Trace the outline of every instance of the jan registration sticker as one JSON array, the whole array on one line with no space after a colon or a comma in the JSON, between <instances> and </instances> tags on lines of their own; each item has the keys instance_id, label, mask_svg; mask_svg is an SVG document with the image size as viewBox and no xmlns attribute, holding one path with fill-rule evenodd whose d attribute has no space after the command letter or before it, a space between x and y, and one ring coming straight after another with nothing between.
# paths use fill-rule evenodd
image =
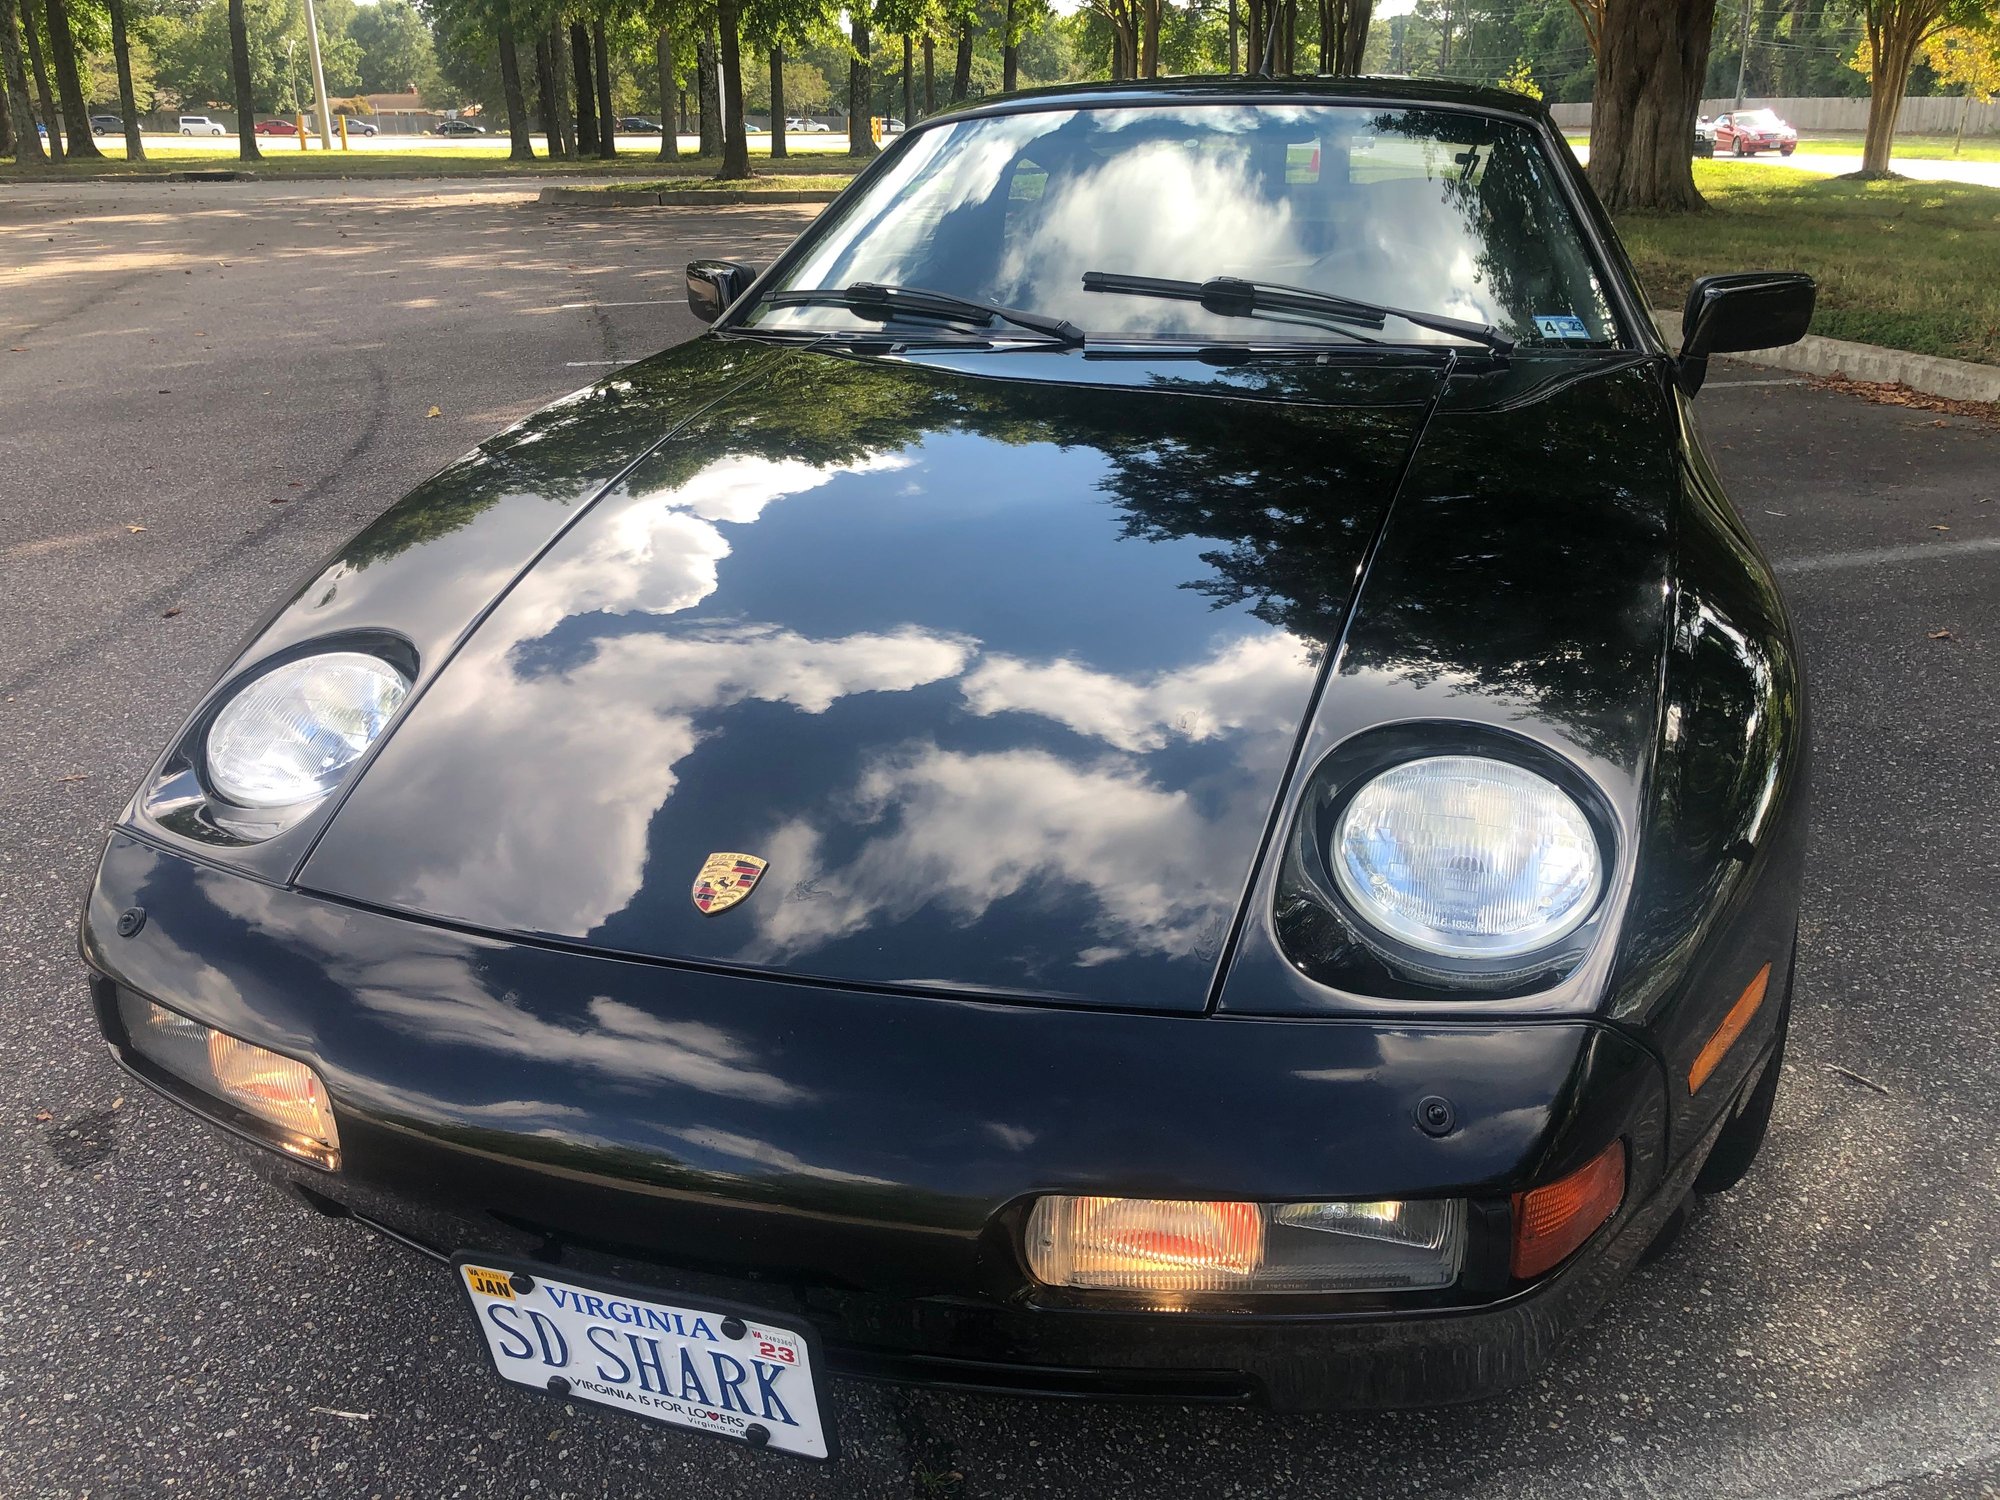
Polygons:
<instances>
[{"instance_id":1,"label":"jan registration sticker","mask_svg":"<svg viewBox=\"0 0 2000 1500\"><path fill-rule=\"evenodd\" d=\"M461 1259L454 1266L498 1374L508 1381L563 1397L619 1408L645 1418L804 1457L828 1459L833 1448L814 1382L819 1362L815 1342L803 1329L781 1326L753 1311L711 1302L692 1305L656 1300L655 1294L602 1282L585 1283L549 1277L541 1267L507 1266Z\"/></svg>"}]
</instances>

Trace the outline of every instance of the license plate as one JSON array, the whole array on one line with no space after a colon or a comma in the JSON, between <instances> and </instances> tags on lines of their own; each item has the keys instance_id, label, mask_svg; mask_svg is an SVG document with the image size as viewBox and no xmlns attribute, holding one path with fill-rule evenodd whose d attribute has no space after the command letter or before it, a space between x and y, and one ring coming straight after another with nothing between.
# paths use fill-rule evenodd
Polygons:
<instances>
[{"instance_id":1,"label":"license plate","mask_svg":"<svg viewBox=\"0 0 2000 1500\"><path fill-rule=\"evenodd\" d=\"M660 1422L815 1459L830 1458L833 1440L816 1392L817 1343L808 1329L781 1325L757 1311L707 1299L687 1302L661 1300L657 1290L550 1274L548 1268L503 1258L461 1255L453 1263L498 1374L510 1382L624 1410Z\"/></svg>"}]
</instances>

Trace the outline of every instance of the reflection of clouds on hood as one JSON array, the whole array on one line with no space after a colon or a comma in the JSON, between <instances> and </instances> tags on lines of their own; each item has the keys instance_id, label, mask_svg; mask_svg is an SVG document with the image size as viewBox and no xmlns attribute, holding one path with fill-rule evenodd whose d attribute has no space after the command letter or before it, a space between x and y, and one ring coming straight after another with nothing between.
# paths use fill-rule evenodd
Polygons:
<instances>
[{"instance_id":1,"label":"reflection of clouds on hood","mask_svg":"<svg viewBox=\"0 0 2000 1500\"><path fill-rule=\"evenodd\" d=\"M1241 638L1196 664L1143 681L1097 671L1068 658L1038 665L1007 656L988 656L962 683L967 705L980 716L1012 711L1039 714L1126 751L1158 751L1176 738L1199 742L1246 730L1258 735L1287 734L1294 726L1301 696L1315 669L1305 642L1283 632Z\"/></svg>"},{"instance_id":2,"label":"reflection of clouds on hood","mask_svg":"<svg viewBox=\"0 0 2000 1500\"><path fill-rule=\"evenodd\" d=\"M912 628L819 640L767 626L721 627L686 635L628 635L599 639L579 666L524 675L494 661L444 674L423 703L426 721L455 740L498 748L477 781L458 776L456 757L413 756L396 774L406 779L402 794L425 808L427 817L486 832L464 842L459 862L418 861L409 897L424 910L450 914L471 910L524 930L585 931L624 906L643 879L649 819L677 785L676 767L702 739L700 715L754 698L816 714L854 693L902 691L959 674L970 656L970 643ZM535 756L509 756L505 745L534 742ZM504 639L482 647L490 655L512 645Z\"/></svg>"},{"instance_id":3,"label":"reflection of clouds on hood","mask_svg":"<svg viewBox=\"0 0 2000 1500\"><path fill-rule=\"evenodd\" d=\"M795 1153L754 1137L708 1127L667 1129L664 1133L710 1155L769 1169L777 1173L856 1185L891 1186L890 1179L819 1166L809 1163Z\"/></svg>"},{"instance_id":4,"label":"reflection of clouds on hood","mask_svg":"<svg viewBox=\"0 0 2000 1500\"><path fill-rule=\"evenodd\" d=\"M730 545L719 524L754 523L771 503L824 486L840 476L897 470L913 462L904 454L873 454L848 464L822 465L736 453L715 461L678 487L605 501L605 515L588 519L565 536L551 553L520 581L509 597L506 611L509 645L540 636L568 616L592 612L670 614L693 608L716 589L719 563L730 554Z\"/></svg>"},{"instance_id":5,"label":"reflection of clouds on hood","mask_svg":"<svg viewBox=\"0 0 2000 1500\"><path fill-rule=\"evenodd\" d=\"M996 903L1026 890L1069 887L1087 892L1107 941L1138 952L1183 956L1208 941L1210 926L1233 906L1240 871L1216 868L1207 856L1209 823L1185 792L1163 790L1121 756L1086 767L1036 749L967 755L930 747L876 762L853 790L853 821L887 825L842 866L821 869L818 835L801 824L782 829L776 842L815 899L772 903L760 910L758 935L746 958L770 964L873 924L901 920L934 901L969 925Z\"/></svg>"},{"instance_id":6,"label":"reflection of clouds on hood","mask_svg":"<svg viewBox=\"0 0 2000 1500\"><path fill-rule=\"evenodd\" d=\"M730 1032L706 1023L662 1019L625 1002L601 996L587 1001L580 1016L557 1020L533 1014L518 1001L492 993L477 975L462 941L438 933L429 952L420 947L426 929L406 926L407 943L388 958L377 958L353 940L346 913L239 877L219 875L202 883L211 902L262 933L307 947L322 959L330 976L362 1006L413 1036L521 1059L579 1066L616 1080L638 1084L676 1083L709 1094L780 1104L802 1100L804 1091L758 1066L754 1054ZM525 1114L549 1107L519 1102L493 1106L496 1114ZM403 1101L421 1111L422 1100ZM467 1112L454 1101L454 1117Z\"/></svg>"}]
</instances>

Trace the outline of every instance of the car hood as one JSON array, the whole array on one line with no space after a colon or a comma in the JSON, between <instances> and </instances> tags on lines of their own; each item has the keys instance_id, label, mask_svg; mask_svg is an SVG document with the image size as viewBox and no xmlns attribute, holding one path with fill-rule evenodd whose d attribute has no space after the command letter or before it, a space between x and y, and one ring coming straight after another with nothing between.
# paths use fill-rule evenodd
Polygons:
<instances>
[{"instance_id":1,"label":"car hood","mask_svg":"<svg viewBox=\"0 0 2000 1500\"><path fill-rule=\"evenodd\" d=\"M1445 359L1219 369L1194 360L1145 365L1021 351L868 359L797 350L771 359L636 464L528 567L425 688L352 789L298 878L304 887L412 914L635 956L835 982L1172 1010L1201 1010L1367 551L1443 379ZM692 897L698 873L716 853L767 862L747 899L704 913Z\"/></svg>"}]
</instances>

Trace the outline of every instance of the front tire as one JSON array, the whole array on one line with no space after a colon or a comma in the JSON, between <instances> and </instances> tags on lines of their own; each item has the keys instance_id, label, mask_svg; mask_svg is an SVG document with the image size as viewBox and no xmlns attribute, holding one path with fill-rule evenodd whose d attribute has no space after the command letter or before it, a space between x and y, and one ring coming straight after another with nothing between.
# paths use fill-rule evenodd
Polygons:
<instances>
[{"instance_id":1,"label":"front tire","mask_svg":"<svg viewBox=\"0 0 2000 1500\"><path fill-rule=\"evenodd\" d=\"M1748 154L1743 141L1740 137L1734 140L1733 149L1734 155L1740 159Z\"/></svg>"}]
</instances>

